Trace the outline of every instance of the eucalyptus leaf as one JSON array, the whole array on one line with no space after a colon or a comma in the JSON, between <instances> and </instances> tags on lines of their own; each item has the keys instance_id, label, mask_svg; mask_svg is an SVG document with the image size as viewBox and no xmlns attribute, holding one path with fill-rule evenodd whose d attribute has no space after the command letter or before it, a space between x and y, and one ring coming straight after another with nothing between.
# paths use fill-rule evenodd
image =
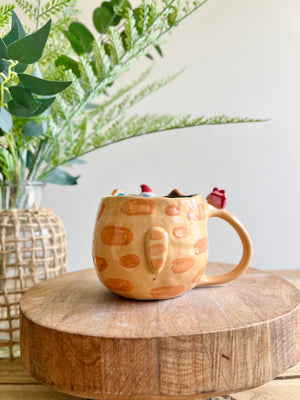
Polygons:
<instances>
[{"instance_id":1,"label":"eucalyptus leaf","mask_svg":"<svg viewBox=\"0 0 300 400\"><path fill-rule=\"evenodd\" d=\"M25 31L22 24L19 19L17 15L14 10L11 11L12 17L12 27L15 23L17 24L20 37L21 38L25 37L26 35Z\"/></svg>"},{"instance_id":2,"label":"eucalyptus leaf","mask_svg":"<svg viewBox=\"0 0 300 400\"><path fill-rule=\"evenodd\" d=\"M2 72L2 73L6 71L10 65L10 62L2 59L0 59L0 72Z\"/></svg>"},{"instance_id":3,"label":"eucalyptus leaf","mask_svg":"<svg viewBox=\"0 0 300 400\"><path fill-rule=\"evenodd\" d=\"M14 24L11 29L9 33L2 39L3 41L6 45L7 46L20 38L20 36L17 23L14 23Z\"/></svg>"},{"instance_id":4,"label":"eucalyptus leaf","mask_svg":"<svg viewBox=\"0 0 300 400\"><path fill-rule=\"evenodd\" d=\"M125 7L131 8L131 6L128 0L111 0L111 4L114 6L121 7L119 8L125 9Z\"/></svg>"},{"instance_id":5,"label":"eucalyptus leaf","mask_svg":"<svg viewBox=\"0 0 300 400\"><path fill-rule=\"evenodd\" d=\"M113 8L115 12L116 13L123 16L126 9L127 8L132 8L131 5L128 0L111 0L111 4L113 5Z\"/></svg>"},{"instance_id":6,"label":"eucalyptus leaf","mask_svg":"<svg viewBox=\"0 0 300 400\"><path fill-rule=\"evenodd\" d=\"M84 48L79 39L73 34L69 31L63 30L62 32L69 41L74 51L79 55L85 54L84 53Z\"/></svg>"},{"instance_id":7,"label":"eucalyptus leaf","mask_svg":"<svg viewBox=\"0 0 300 400\"><path fill-rule=\"evenodd\" d=\"M7 59L7 47L2 39L0 37L0 59Z\"/></svg>"},{"instance_id":8,"label":"eucalyptus leaf","mask_svg":"<svg viewBox=\"0 0 300 400\"><path fill-rule=\"evenodd\" d=\"M44 134L47 126L45 122L39 123L38 123L33 120L29 120L23 128L22 130L22 134L25 136L30 137L40 136Z\"/></svg>"},{"instance_id":9,"label":"eucalyptus leaf","mask_svg":"<svg viewBox=\"0 0 300 400\"><path fill-rule=\"evenodd\" d=\"M7 134L9 134L9 132L12 126L12 118L10 114L4 107L0 107L0 129L6 133Z\"/></svg>"},{"instance_id":10,"label":"eucalyptus leaf","mask_svg":"<svg viewBox=\"0 0 300 400\"><path fill-rule=\"evenodd\" d=\"M39 101L33 97L32 93L28 90L20 86L11 86L9 90L12 97L18 104L24 107L30 112L32 112L36 110L40 105Z\"/></svg>"},{"instance_id":11,"label":"eucalyptus leaf","mask_svg":"<svg viewBox=\"0 0 300 400\"><path fill-rule=\"evenodd\" d=\"M56 94L62 91L68 87L73 81L52 81L40 78L27 74L20 73L22 74L18 74L18 78L23 86L32 92L37 94L47 96L51 96Z\"/></svg>"},{"instance_id":12,"label":"eucalyptus leaf","mask_svg":"<svg viewBox=\"0 0 300 400\"><path fill-rule=\"evenodd\" d=\"M35 110L32 110L32 111L25 106L20 104L14 100L13 99L8 102L8 109L11 114L18 117L23 118L30 118L33 116L33 112L39 108L37 106Z\"/></svg>"},{"instance_id":13,"label":"eucalyptus leaf","mask_svg":"<svg viewBox=\"0 0 300 400\"><path fill-rule=\"evenodd\" d=\"M13 66L12 70L17 73L20 73L25 72L28 66L28 64L18 63L14 68Z\"/></svg>"},{"instance_id":14,"label":"eucalyptus leaf","mask_svg":"<svg viewBox=\"0 0 300 400\"><path fill-rule=\"evenodd\" d=\"M121 16L115 13L114 8L110 2L103 2L101 6L101 7L95 9L93 15L93 20L95 27L96 28L98 32L103 34L107 32L108 28L111 26L116 26L121 20Z\"/></svg>"},{"instance_id":15,"label":"eucalyptus leaf","mask_svg":"<svg viewBox=\"0 0 300 400\"><path fill-rule=\"evenodd\" d=\"M61 55L55 62L55 66L57 67L61 66L65 67L66 70L70 69L76 75L74 76L80 77L80 72L78 63L73 59L65 55Z\"/></svg>"},{"instance_id":16,"label":"eucalyptus leaf","mask_svg":"<svg viewBox=\"0 0 300 400\"><path fill-rule=\"evenodd\" d=\"M4 93L4 103L6 103L6 104L10 101L11 97L9 92L5 90Z\"/></svg>"},{"instance_id":17,"label":"eucalyptus leaf","mask_svg":"<svg viewBox=\"0 0 300 400\"><path fill-rule=\"evenodd\" d=\"M9 59L16 60L22 63L27 64L31 64L38 61L41 57L47 40L48 38L51 26L51 20L49 20L44 26L37 31L14 42L9 45L7 50L7 54Z\"/></svg>"},{"instance_id":18,"label":"eucalyptus leaf","mask_svg":"<svg viewBox=\"0 0 300 400\"><path fill-rule=\"evenodd\" d=\"M58 168L56 168L46 175L46 176L43 180L44 182L57 184L62 185L73 185L77 184L77 179L78 181L79 176L75 177L72 176L68 173Z\"/></svg>"},{"instance_id":19,"label":"eucalyptus leaf","mask_svg":"<svg viewBox=\"0 0 300 400\"><path fill-rule=\"evenodd\" d=\"M68 31L63 31L63 32L70 42L72 47L77 54L80 55L87 53L90 53L92 49L92 44L94 40L94 38L91 32L82 24L78 22L72 22L69 27Z\"/></svg>"},{"instance_id":20,"label":"eucalyptus leaf","mask_svg":"<svg viewBox=\"0 0 300 400\"><path fill-rule=\"evenodd\" d=\"M24 118L32 118L41 114L47 110L51 105L55 99L55 97L52 97L44 99L39 99L40 106L34 111L30 112L28 109L23 106L22 106L13 100L12 100L8 102L8 106L9 112L13 115Z\"/></svg>"},{"instance_id":21,"label":"eucalyptus leaf","mask_svg":"<svg viewBox=\"0 0 300 400\"><path fill-rule=\"evenodd\" d=\"M57 97L49 97L51 98L46 98L44 99L40 98L39 101L41 104L37 110L36 110L32 113L32 117L35 117L45 112L52 104L56 98Z\"/></svg>"},{"instance_id":22,"label":"eucalyptus leaf","mask_svg":"<svg viewBox=\"0 0 300 400\"><path fill-rule=\"evenodd\" d=\"M33 154L30 149L29 151L28 149L26 157L26 166L29 170L30 169L32 168L32 163L34 159Z\"/></svg>"}]
</instances>

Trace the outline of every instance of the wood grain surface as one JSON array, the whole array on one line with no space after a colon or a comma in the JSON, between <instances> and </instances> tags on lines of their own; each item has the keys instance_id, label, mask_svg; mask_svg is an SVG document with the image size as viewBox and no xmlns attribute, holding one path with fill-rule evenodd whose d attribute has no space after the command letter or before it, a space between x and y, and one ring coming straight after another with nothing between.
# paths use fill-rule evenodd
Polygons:
<instances>
[{"instance_id":1,"label":"wood grain surface","mask_svg":"<svg viewBox=\"0 0 300 400\"><path fill-rule=\"evenodd\" d=\"M21 364L20 360L9 361L7 360L0 360L0 400L75 400L79 398L59 392L40 384L25 371ZM290 369L272 381L258 388L232 395L232 400L298 400L298 396L292 396L299 391L300 375L300 363ZM225 398L224 400L229 400Z\"/></svg>"},{"instance_id":2,"label":"wood grain surface","mask_svg":"<svg viewBox=\"0 0 300 400\"><path fill-rule=\"evenodd\" d=\"M95 399L151 400L156 399L200 399L255 387L271 380L279 374L297 363L300 358L299 322L300 318L300 293L294 286L276 276L252 269L242 277L223 286L196 289L181 297L172 300L140 302L122 299L105 289L98 281L93 269L65 275L44 283L28 291L21 301L22 321L22 359L26 370L41 382L55 389L75 395ZM214 263L209 265L211 273L217 274L233 267Z\"/></svg>"}]
</instances>

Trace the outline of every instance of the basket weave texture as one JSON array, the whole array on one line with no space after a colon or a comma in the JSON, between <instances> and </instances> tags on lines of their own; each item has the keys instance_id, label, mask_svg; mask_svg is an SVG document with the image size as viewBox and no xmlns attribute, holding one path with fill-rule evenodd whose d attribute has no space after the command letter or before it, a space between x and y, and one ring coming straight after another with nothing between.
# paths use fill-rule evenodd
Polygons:
<instances>
[{"instance_id":1,"label":"basket weave texture","mask_svg":"<svg viewBox=\"0 0 300 400\"><path fill-rule=\"evenodd\" d=\"M23 293L28 289L41 282L66 272L67 262L67 246L65 229L61 221L50 208L34 208L32 209L12 209L0 211L0 349L1 357L13 359L19 357L19 301Z\"/></svg>"}]
</instances>

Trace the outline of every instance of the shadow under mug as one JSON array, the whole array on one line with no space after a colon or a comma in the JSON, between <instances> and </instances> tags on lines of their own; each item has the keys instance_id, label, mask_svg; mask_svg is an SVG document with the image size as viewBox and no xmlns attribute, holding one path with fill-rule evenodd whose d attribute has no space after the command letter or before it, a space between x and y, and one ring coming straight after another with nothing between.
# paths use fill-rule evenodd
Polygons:
<instances>
[{"instance_id":1,"label":"shadow under mug","mask_svg":"<svg viewBox=\"0 0 300 400\"><path fill-rule=\"evenodd\" d=\"M157 197L147 198L123 195L125 196L105 196L100 205L96 220L93 239L93 258L97 274L99 278L107 288L124 297L142 300L165 299L179 296L196 287L226 283L239 277L248 268L252 255L252 246L250 238L244 226L234 215L223 209L218 209L205 202L201 195L176 197ZM222 275L208 276L204 274L208 259L208 245L207 222L210 217L218 217L228 222L237 232L242 242L243 248L243 255L238 265L229 272Z\"/></svg>"}]
</instances>

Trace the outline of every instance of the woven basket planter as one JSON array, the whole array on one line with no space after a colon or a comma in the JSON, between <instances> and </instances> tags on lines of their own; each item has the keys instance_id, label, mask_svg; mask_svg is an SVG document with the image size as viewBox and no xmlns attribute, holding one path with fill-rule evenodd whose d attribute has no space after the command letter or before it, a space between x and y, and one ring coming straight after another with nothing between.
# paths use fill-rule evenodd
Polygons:
<instances>
[{"instance_id":1,"label":"woven basket planter","mask_svg":"<svg viewBox=\"0 0 300 400\"><path fill-rule=\"evenodd\" d=\"M19 357L19 301L23 293L31 287L41 282L66 272L67 262L67 247L65 229L60 219L49 208L34 208L32 209L12 209L0 211L0 358L8 358L13 359Z\"/></svg>"}]
</instances>

